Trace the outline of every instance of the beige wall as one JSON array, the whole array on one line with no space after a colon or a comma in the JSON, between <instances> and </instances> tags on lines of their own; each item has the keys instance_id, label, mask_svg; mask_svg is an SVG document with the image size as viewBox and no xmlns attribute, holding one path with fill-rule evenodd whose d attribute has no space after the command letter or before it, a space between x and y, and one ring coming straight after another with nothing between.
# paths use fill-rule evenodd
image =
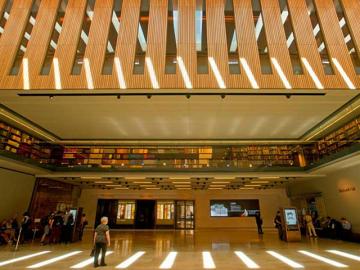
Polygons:
<instances>
[{"instance_id":1,"label":"beige wall","mask_svg":"<svg viewBox=\"0 0 360 270\"><path fill-rule=\"evenodd\" d=\"M308 193L321 192L327 215L338 219L345 216L353 225L353 230L360 233L360 165L328 173L325 178L315 178L300 182L289 186L289 196L295 196ZM339 192L339 189L348 189L356 188L346 192Z\"/></svg>"},{"instance_id":2,"label":"beige wall","mask_svg":"<svg viewBox=\"0 0 360 270\"><path fill-rule=\"evenodd\" d=\"M289 206L289 202L284 189L245 191L196 191L136 191L106 190L84 189L78 203L79 207L83 207L89 219L89 224L93 225L95 220L97 204L97 199L164 199L187 200L195 200L195 216L196 228L244 228L255 227L255 223L254 218L210 218L210 199L259 199L260 207L264 222L265 227L273 228L273 218L278 208L284 206Z\"/></svg>"},{"instance_id":3,"label":"beige wall","mask_svg":"<svg viewBox=\"0 0 360 270\"><path fill-rule=\"evenodd\" d=\"M31 175L21 173L0 168L0 183L1 187L0 204L0 220L6 218L12 217L16 213L21 215L27 210L30 203L31 198L35 182L35 177Z\"/></svg>"}]
</instances>

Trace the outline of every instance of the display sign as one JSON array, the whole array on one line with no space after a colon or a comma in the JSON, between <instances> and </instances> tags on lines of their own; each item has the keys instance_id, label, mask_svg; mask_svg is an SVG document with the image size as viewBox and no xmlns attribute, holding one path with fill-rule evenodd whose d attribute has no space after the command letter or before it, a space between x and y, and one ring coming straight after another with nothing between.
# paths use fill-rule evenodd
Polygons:
<instances>
[{"instance_id":1,"label":"display sign","mask_svg":"<svg viewBox=\"0 0 360 270\"><path fill-rule=\"evenodd\" d=\"M255 216L256 212L260 210L259 205L259 200L211 200L210 203L210 212L211 217L240 217Z\"/></svg>"},{"instance_id":2,"label":"display sign","mask_svg":"<svg viewBox=\"0 0 360 270\"><path fill-rule=\"evenodd\" d=\"M289 226L296 226L298 223L296 209L292 208L285 208L284 211L284 215L286 223Z\"/></svg>"}]
</instances>

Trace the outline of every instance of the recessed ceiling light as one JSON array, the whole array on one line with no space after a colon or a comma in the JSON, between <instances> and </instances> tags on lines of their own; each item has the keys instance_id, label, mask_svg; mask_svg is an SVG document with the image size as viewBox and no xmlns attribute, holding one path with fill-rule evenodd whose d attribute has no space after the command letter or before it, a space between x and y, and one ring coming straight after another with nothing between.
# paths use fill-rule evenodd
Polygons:
<instances>
[{"instance_id":1,"label":"recessed ceiling light","mask_svg":"<svg viewBox=\"0 0 360 270\"><path fill-rule=\"evenodd\" d=\"M269 181L251 181L252 184L264 184L269 183Z\"/></svg>"},{"instance_id":2,"label":"recessed ceiling light","mask_svg":"<svg viewBox=\"0 0 360 270\"><path fill-rule=\"evenodd\" d=\"M93 183L102 184L111 184L114 182L110 181L96 181Z\"/></svg>"}]
</instances>

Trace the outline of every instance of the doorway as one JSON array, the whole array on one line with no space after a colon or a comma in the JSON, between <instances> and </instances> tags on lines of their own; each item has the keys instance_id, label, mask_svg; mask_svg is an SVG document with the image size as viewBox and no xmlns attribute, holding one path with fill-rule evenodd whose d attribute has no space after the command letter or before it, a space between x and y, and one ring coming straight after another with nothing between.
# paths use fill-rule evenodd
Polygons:
<instances>
[{"instance_id":1,"label":"doorway","mask_svg":"<svg viewBox=\"0 0 360 270\"><path fill-rule=\"evenodd\" d=\"M195 227L194 206L194 201L176 201L176 229L194 229Z\"/></svg>"},{"instance_id":2,"label":"doorway","mask_svg":"<svg viewBox=\"0 0 360 270\"><path fill-rule=\"evenodd\" d=\"M155 209L156 201L154 200L137 200L136 203L135 227L137 229L154 229L155 225Z\"/></svg>"}]
</instances>

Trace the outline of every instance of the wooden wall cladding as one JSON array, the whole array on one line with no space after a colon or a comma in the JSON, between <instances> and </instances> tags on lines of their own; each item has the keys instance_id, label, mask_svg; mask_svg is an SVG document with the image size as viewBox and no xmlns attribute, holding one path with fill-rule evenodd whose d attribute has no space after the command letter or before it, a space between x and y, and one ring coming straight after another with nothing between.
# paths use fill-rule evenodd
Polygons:
<instances>
[{"instance_id":1,"label":"wooden wall cladding","mask_svg":"<svg viewBox=\"0 0 360 270\"><path fill-rule=\"evenodd\" d=\"M61 0L41 0L35 24L23 58L28 58L29 68L30 89L55 90L55 73L52 65L49 75L39 75L44 61L55 24L58 6ZM67 6L54 58L58 58L62 89L87 89L87 84L84 67L79 75L71 74L86 8L87 0L69 0ZM119 89L119 84L115 66L111 75L102 75L102 68L106 52L108 34L112 21L114 0L96 0L84 58L88 58L95 89ZM141 0L123 0L119 31L115 51L115 55L120 61L127 89L151 89L152 85L146 65L143 74L133 74ZM150 0L146 57L151 59L160 88L169 89L185 88L185 84L179 66L174 74L166 74L165 69L168 11L168 0ZM0 38L0 89L23 89L23 67L17 75L8 75L15 58L29 18L33 0L13 0L11 11L3 33ZM233 0L239 58L245 58L253 74L261 89L285 89L284 84L273 66L273 74L262 74L255 35L251 0ZM208 56L213 57L227 88L236 89L251 89L250 81L242 66L240 74L229 74L227 43L225 31L224 0L206 0L206 8ZM287 0L300 58L306 58L319 79L326 89L349 89L341 74L335 69L335 75L326 75L323 70L305 0ZM270 58L276 58L293 89L317 89L308 71L303 66L304 74L294 75L286 42L286 38L281 19L281 13L278 0L261 0L262 10ZM195 34L195 22L196 0L177 0L179 13L177 55L182 58L193 87L200 89L215 89L219 88L215 75L210 66L208 74L197 74L197 64ZM360 88L360 76L356 74L339 25L335 8L332 0L314 0L330 58L336 58L356 88ZM347 22L353 37L355 45L360 52L360 2L356 0L340 0L343 6ZM7 1L0 0L0 15Z\"/></svg>"}]
</instances>

